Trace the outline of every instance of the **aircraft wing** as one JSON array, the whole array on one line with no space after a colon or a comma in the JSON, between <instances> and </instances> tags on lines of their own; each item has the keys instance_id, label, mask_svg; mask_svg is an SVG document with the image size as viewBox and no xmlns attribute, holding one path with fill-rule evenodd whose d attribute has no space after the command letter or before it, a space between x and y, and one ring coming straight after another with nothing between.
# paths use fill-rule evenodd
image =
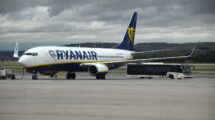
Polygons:
<instances>
[{"instance_id":1,"label":"aircraft wing","mask_svg":"<svg viewBox=\"0 0 215 120\"><path fill-rule=\"evenodd\" d=\"M163 49L161 50L155 50L147 51L135 52L131 54L134 55L139 55L148 53L161 52L166 51L170 51L174 49Z\"/></svg>"},{"instance_id":2,"label":"aircraft wing","mask_svg":"<svg viewBox=\"0 0 215 120\"><path fill-rule=\"evenodd\" d=\"M143 61L141 62L155 61L159 61L160 59L160 61L164 60L168 60L181 59L188 59L193 57L196 52L197 49L199 45L199 42L198 42L195 47L192 51L188 56L181 56L167 57L157 58L153 58L141 59L129 60L130 62L134 61L132 62L138 62L141 61L139 62Z\"/></svg>"},{"instance_id":3,"label":"aircraft wing","mask_svg":"<svg viewBox=\"0 0 215 120\"><path fill-rule=\"evenodd\" d=\"M125 65L127 63L131 63L144 62L157 61L168 60L183 59L188 59L193 57L196 52L197 49L199 45L199 42L198 42L195 47L192 51L188 56L181 56L169 57L155 58L139 59L128 60L120 61L112 61L104 62L88 63L82 63L81 66L87 66L99 64L104 64L108 66L108 68L113 68L119 66Z\"/></svg>"},{"instance_id":4,"label":"aircraft wing","mask_svg":"<svg viewBox=\"0 0 215 120\"><path fill-rule=\"evenodd\" d=\"M132 60L128 60L128 62L145 62L156 61L169 60L182 59L187 59L193 57L189 55L190 56L183 56L169 57L155 58L139 59Z\"/></svg>"},{"instance_id":5,"label":"aircraft wing","mask_svg":"<svg viewBox=\"0 0 215 120\"><path fill-rule=\"evenodd\" d=\"M158 61L167 60L182 59L188 59L193 57L196 52L197 49L199 45L199 42L198 42L195 47L192 51L188 56L180 56L168 57L154 58L139 59L129 60L119 61L105 62L99 62L105 64L109 64L120 63L118 64L122 63L126 63L139 62L143 62Z\"/></svg>"}]
</instances>

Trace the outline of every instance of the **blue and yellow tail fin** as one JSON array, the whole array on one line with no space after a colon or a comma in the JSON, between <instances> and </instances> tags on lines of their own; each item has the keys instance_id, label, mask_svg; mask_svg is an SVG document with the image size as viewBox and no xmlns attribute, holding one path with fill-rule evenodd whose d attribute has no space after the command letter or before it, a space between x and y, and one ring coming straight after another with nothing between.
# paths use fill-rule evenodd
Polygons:
<instances>
[{"instance_id":1,"label":"blue and yellow tail fin","mask_svg":"<svg viewBox=\"0 0 215 120\"><path fill-rule=\"evenodd\" d=\"M120 49L133 51L134 49L133 50L134 42L136 28L137 16L137 12L134 12L134 13L131 20L126 32L125 37L124 35L123 41L115 48Z\"/></svg>"}]
</instances>

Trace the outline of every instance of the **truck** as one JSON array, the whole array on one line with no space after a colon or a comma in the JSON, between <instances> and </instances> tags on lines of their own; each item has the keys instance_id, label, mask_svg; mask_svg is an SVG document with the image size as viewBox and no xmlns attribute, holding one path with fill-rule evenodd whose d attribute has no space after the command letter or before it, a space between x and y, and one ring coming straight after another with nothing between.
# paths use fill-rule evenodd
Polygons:
<instances>
[{"instance_id":1,"label":"truck","mask_svg":"<svg viewBox=\"0 0 215 120\"><path fill-rule=\"evenodd\" d=\"M9 69L1 69L0 72L0 79L4 80L8 78L12 79L12 80L16 79L15 74L13 74L13 71Z\"/></svg>"},{"instance_id":2,"label":"truck","mask_svg":"<svg viewBox=\"0 0 215 120\"><path fill-rule=\"evenodd\" d=\"M156 64L147 63L133 64L135 63L131 64L127 64L127 75L130 76L135 76L143 78L151 78L156 76L163 77L168 77L172 79L178 78L176 79L188 78L192 78L192 74L191 69L192 66L185 64L173 64L155 63Z\"/></svg>"}]
</instances>

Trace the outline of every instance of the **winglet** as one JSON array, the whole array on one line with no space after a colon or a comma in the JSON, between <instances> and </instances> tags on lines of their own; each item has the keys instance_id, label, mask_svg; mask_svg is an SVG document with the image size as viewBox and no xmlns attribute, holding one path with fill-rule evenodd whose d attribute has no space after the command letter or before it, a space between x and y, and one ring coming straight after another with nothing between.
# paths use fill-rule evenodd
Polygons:
<instances>
[{"instance_id":1,"label":"winglet","mask_svg":"<svg viewBox=\"0 0 215 120\"><path fill-rule=\"evenodd\" d=\"M189 57L193 57L196 52L196 50L197 50L200 43L199 40L198 42L193 50L189 56Z\"/></svg>"},{"instance_id":2,"label":"winglet","mask_svg":"<svg viewBox=\"0 0 215 120\"><path fill-rule=\"evenodd\" d=\"M18 41L15 46L14 51L13 57L15 58L19 58L18 51L19 53L18 46Z\"/></svg>"}]
</instances>

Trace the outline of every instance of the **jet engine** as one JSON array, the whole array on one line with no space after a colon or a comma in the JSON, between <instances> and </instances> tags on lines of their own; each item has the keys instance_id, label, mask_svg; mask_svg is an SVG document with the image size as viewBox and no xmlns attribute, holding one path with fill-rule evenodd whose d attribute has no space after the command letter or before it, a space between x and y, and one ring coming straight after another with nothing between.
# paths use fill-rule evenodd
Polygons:
<instances>
[{"instance_id":1,"label":"jet engine","mask_svg":"<svg viewBox=\"0 0 215 120\"><path fill-rule=\"evenodd\" d=\"M95 63L93 64L91 64L88 68L88 72L92 75L104 74L108 73L109 70L107 66L103 64Z\"/></svg>"}]
</instances>

